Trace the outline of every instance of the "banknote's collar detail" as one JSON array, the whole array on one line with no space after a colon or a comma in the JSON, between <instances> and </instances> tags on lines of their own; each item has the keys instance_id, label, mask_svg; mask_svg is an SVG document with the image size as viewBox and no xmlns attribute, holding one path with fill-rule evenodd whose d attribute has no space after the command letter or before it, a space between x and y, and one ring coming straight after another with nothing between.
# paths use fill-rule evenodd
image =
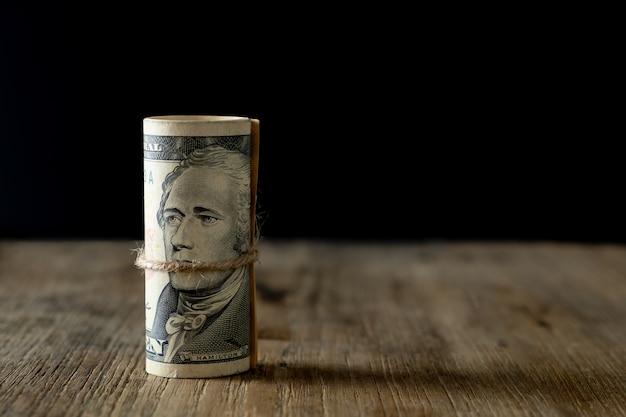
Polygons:
<instances>
[{"instance_id":1,"label":"banknote's collar detail","mask_svg":"<svg viewBox=\"0 0 626 417\"><path fill-rule=\"evenodd\" d=\"M239 289L244 279L244 270L241 268L233 274L226 282L224 287L216 293L206 296L197 296L180 292L179 294L177 311L171 314L166 324L166 330L169 335L173 334L181 330L192 331L197 330L203 326L207 318L219 313L230 301Z\"/></svg>"}]
</instances>

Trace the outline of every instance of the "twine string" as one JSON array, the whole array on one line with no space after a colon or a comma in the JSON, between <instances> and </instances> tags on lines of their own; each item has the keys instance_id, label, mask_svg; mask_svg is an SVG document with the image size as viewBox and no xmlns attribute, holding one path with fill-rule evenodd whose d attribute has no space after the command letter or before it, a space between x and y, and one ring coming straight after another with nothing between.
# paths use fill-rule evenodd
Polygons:
<instances>
[{"instance_id":1,"label":"twine string","mask_svg":"<svg viewBox=\"0 0 626 417\"><path fill-rule=\"evenodd\" d=\"M142 269L148 269L156 271L169 272L187 272L192 273L197 272L233 270L257 261L259 257L259 252L255 245L247 252L235 259L216 262L190 261L163 261L146 259L143 246L135 250L138 254L134 263L137 268Z\"/></svg>"},{"instance_id":2,"label":"twine string","mask_svg":"<svg viewBox=\"0 0 626 417\"><path fill-rule=\"evenodd\" d=\"M254 237L249 250L237 258L229 260L216 262L190 261L165 261L146 259L144 245L134 250L137 254L134 264L139 269L147 269L164 272L187 272L191 273L198 272L224 271L237 269L255 262L259 260L259 252L257 246L261 239L259 216L257 215L254 220L255 225L254 230Z\"/></svg>"}]
</instances>

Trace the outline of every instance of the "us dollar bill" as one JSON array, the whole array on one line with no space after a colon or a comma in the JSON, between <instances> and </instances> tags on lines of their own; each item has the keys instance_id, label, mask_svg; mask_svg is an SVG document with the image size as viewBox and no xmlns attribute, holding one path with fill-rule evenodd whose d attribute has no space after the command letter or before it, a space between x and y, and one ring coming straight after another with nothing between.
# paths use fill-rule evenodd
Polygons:
<instances>
[{"instance_id":1,"label":"us dollar bill","mask_svg":"<svg viewBox=\"0 0 626 417\"><path fill-rule=\"evenodd\" d=\"M156 116L143 119L144 211L145 238L140 264L145 272L146 373L173 378L210 378L246 372L256 364L256 342L254 290L255 211L258 158L258 120L245 117L223 116Z\"/></svg>"}]
</instances>

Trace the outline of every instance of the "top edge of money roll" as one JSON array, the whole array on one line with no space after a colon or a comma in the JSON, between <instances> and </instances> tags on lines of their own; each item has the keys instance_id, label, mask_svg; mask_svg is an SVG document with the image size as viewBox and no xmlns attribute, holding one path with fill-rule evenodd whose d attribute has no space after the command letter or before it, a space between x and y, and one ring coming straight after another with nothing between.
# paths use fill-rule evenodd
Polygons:
<instances>
[{"instance_id":1,"label":"top edge of money roll","mask_svg":"<svg viewBox=\"0 0 626 417\"><path fill-rule=\"evenodd\" d=\"M239 116L207 115L164 115L147 117L143 119L143 133L149 135L172 136L203 136L207 130L207 125L210 125L210 130L212 134L217 136L240 135L250 134L251 126L251 119L247 117Z\"/></svg>"}]
</instances>

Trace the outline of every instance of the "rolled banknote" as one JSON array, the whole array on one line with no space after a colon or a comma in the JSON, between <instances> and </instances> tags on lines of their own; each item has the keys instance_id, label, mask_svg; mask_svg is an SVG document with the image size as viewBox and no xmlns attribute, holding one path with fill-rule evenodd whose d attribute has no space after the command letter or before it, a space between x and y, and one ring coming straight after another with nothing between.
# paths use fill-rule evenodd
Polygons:
<instances>
[{"instance_id":1,"label":"rolled banknote","mask_svg":"<svg viewBox=\"0 0 626 417\"><path fill-rule=\"evenodd\" d=\"M256 366L256 333L254 263L257 259L255 210L258 164L259 123L257 119L235 116L148 116L143 121L145 241L134 263L145 271L146 373L169 378L208 378L242 373Z\"/></svg>"}]
</instances>

